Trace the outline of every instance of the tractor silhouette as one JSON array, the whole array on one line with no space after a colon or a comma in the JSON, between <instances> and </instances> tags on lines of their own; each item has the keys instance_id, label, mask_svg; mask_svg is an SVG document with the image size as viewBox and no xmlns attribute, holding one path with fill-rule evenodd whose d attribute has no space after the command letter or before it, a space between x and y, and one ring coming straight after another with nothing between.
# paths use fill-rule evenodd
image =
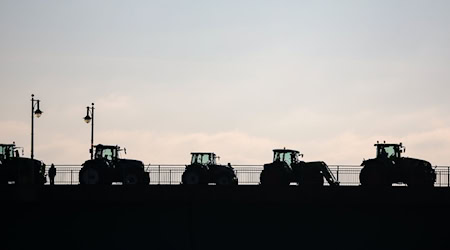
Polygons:
<instances>
[{"instance_id":1,"label":"tractor silhouette","mask_svg":"<svg viewBox=\"0 0 450 250\"><path fill-rule=\"evenodd\" d=\"M122 151L119 146L104 145L100 144L94 147L95 149L94 159L85 161L82 168L79 173L79 180L80 184L97 184L110 185L114 182L120 182L125 185L146 185L150 183L149 173L144 170L144 165L141 161L128 159L121 159L118 152Z\"/></svg>"},{"instance_id":2,"label":"tractor silhouette","mask_svg":"<svg viewBox=\"0 0 450 250\"><path fill-rule=\"evenodd\" d=\"M299 161L299 157L303 156L299 151L287 149L277 149L273 150L274 154L273 161L272 163L265 164L260 176L260 185L287 186L293 182L305 187L316 187L323 186L325 177L330 186L338 186L339 184L325 162L322 161L310 162Z\"/></svg>"},{"instance_id":3,"label":"tractor silhouette","mask_svg":"<svg viewBox=\"0 0 450 250\"><path fill-rule=\"evenodd\" d=\"M45 164L39 160L22 157L21 158L18 149L14 143L12 144L0 144L0 184L8 184L8 182L13 182L16 184L31 184L42 185L46 183Z\"/></svg>"},{"instance_id":4,"label":"tractor silhouette","mask_svg":"<svg viewBox=\"0 0 450 250\"><path fill-rule=\"evenodd\" d=\"M381 143L377 142L375 145L377 152L376 158L366 160L361 164L362 168L360 174L360 182L362 186L377 187L384 187L391 186L395 183L404 183L411 187L433 187L436 180L436 174L430 163L424 160L404 157L400 154L406 150L402 144L395 144Z\"/></svg>"},{"instance_id":5,"label":"tractor silhouette","mask_svg":"<svg viewBox=\"0 0 450 250\"><path fill-rule=\"evenodd\" d=\"M210 153L194 152L196 153L191 153L191 163L187 165L184 172L182 176L182 184L189 185L197 185L201 184L206 185L210 183L214 183L217 185L238 185L238 180L233 168L232 168L230 164L226 165L220 165L216 163L216 158L218 158L215 153L208 152Z\"/></svg>"}]
</instances>

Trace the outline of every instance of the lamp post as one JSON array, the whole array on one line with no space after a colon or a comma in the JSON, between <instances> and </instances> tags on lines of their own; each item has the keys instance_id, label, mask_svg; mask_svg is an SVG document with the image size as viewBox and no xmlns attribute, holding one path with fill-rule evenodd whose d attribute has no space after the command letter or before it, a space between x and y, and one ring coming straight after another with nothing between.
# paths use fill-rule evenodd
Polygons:
<instances>
[{"instance_id":1,"label":"lamp post","mask_svg":"<svg viewBox=\"0 0 450 250\"><path fill-rule=\"evenodd\" d=\"M90 123L92 119L91 128L91 147L90 151L91 155L91 159L93 159L93 153L94 137L94 103L92 103L92 107L87 106L87 114L84 118L84 120L86 123Z\"/></svg>"},{"instance_id":2,"label":"lamp post","mask_svg":"<svg viewBox=\"0 0 450 250\"><path fill-rule=\"evenodd\" d=\"M31 159L34 159L34 117L35 115L37 119L38 118L42 115L43 112L40 110L39 103L40 105L40 100L35 100L34 98L34 94L32 94L31 97L32 97L31 102ZM35 109L36 107L36 111Z\"/></svg>"}]
</instances>

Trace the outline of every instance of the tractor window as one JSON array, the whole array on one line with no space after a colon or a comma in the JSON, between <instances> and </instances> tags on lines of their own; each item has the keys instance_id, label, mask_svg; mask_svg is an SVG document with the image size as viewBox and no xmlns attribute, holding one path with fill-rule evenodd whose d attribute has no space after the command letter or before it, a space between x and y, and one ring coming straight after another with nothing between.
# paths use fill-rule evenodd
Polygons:
<instances>
[{"instance_id":1,"label":"tractor window","mask_svg":"<svg viewBox=\"0 0 450 250\"><path fill-rule=\"evenodd\" d=\"M13 158L14 156L14 151L12 147L8 146L1 146L0 149L0 155L4 158Z\"/></svg>"},{"instance_id":2,"label":"tractor window","mask_svg":"<svg viewBox=\"0 0 450 250\"><path fill-rule=\"evenodd\" d=\"M209 154L210 160L210 164L216 164L216 155L215 154L211 154L210 156Z\"/></svg>"},{"instance_id":3,"label":"tractor window","mask_svg":"<svg viewBox=\"0 0 450 250\"><path fill-rule=\"evenodd\" d=\"M290 166L292 162L292 157L291 153L284 153L284 161Z\"/></svg>"},{"instance_id":4,"label":"tractor window","mask_svg":"<svg viewBox=\"0 0 450 250\"><path fill-rule=\"evenodd\" d=\"M281 154L279 152L275 152L273 162L280 161L282 161L283 160Z\"/></svg>"},{"instance_id":5,"label":"tractor window","mask_svg":"<svg viewBox=\"0 0 450 250\"><path fill-rule=\"evenodd\" d=\"M109 148L104 148L100 149L97 149L96 151L95 158L103 158L108 160L112 160L115 157L113 149Z\"/></svg>"},{"instance_id":6,"label":"tractor window","mask_svg":"<svg viewBox=\"0 0 450 250\"><path fill-rule=\"evenodd\" d=\"M294 159L296 158L295 153L289 152L275 152L273 161L275 162L278 161L283 161L287 163L290 166L293 160Z\"/></svg>"},{"instance_id":7,"label":"tractor window","mask_svg":"<svg viewBox=\"0 0 450 250\"><path fill-rule=\"evenodd\" d=\"M211 158L209 154L194 154L192 155L191 164L197 163L198 164L208 164L212 163L211 160Z\"/></svg>"},{"instance_id":8,"label":"tractor window","mask_svg":"<svg viewBox=\"0 0 450 250\"><path fill-rule=\"evenodd\" d=\"M298 154L293 152L291 154L291 162L293 163L297 163L299 161L298 158Z\"/></svg>"},{"instance_id":9,"label":"tractor window","mask_svg":"<svg viewBox=\"0 0 450 250\"><path fill-rule=\"evenodd\" d=\"M0 159L4 159L5 157L5 147L1 146L0 147Z\"/></svg>"},{"instance_id":10,"label":"tractor window","mask_svg":"<svg viewBox=\"0 0 450 250\"><path fill-rule=\"evenodd\" d=\"M202 156L202 164L207 164L211 163L210 155L209 154L205 154L203 155Z\"/></svg>"},{"instance_id":11,"label":"tractor window","mask_svg":"<svg viewBox=\"0 0 450 250\"><path fill-rule=\"evenodd\" d=\"M191 160L191 164L199 163L198 155L193 154Z\"/></svg>"},{"instance_id":12,"label":"tractor window","mask_svg":"<svg viewBox=\"0 0 450 250\"><path fill-rule=\"evenodd\" d=\"M395 146L387 146L383 147L379 147L378 153L378 157L385 158L397 157L397 151Z\"/></svg>"},{"instance_id":13,"label":"tractor window","mask_svg":"<svg viewBox=\"0 0 450 250\"><path fill-rule=\"evenodd\" d=\"M113 152L112 149L108 148L107 149L103 149L102 153L102 157L108 160L112 160L114 155L113 156Z\"/></svg>"}]
</instances>

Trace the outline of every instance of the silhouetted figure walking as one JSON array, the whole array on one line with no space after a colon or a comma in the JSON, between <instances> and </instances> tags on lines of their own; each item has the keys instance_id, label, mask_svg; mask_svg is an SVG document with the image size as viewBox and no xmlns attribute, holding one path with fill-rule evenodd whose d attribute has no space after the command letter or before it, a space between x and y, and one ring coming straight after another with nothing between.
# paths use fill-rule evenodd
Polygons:
<instances>
[{"instance_id":1,"label":"silhouetted figure walking","mask_svg":"<svg viewBox=\"0 0 450 250\"><path fill-rule=\"evenodd\" d=\"M51 166L49 170L49 173L50 185L54 185L54 179L56 175L56 169L54 165L55 164L51 164Z\"/></svg>"}]
</instances>

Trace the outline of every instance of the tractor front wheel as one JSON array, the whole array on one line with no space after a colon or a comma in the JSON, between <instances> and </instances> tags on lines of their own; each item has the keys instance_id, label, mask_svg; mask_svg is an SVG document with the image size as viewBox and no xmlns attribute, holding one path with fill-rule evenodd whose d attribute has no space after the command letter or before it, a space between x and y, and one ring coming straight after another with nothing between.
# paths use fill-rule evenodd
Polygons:
<instances>
[{"instance_id":1,"label":"tractor front wheel","mask_svg":"<svg viewBox=\"0 0 450 250\"><path fill-rule=\"evenodd\" d=\"M124 177L123 178L123 185L134 185L139 184L139 179L137 174L135 173L126 173Z\"/></svg>"},{"instance_id":2,"label":"tractor front wheel","mask_svg":"<svg viewBox=\"0 0 450 250\"><path fill-rule=\"evenodd\" d=\"M425 188L434 187L434 183L432 179L425 175L419 172L413 172L409 177L407 184L408 187L419 188Z\"/></svg>"},{"instance_id":3,"label":"tractor front wheel","mask_svg":"<svg viewBox=\"0 0 450 250\"><path fill-rule=\"evenodd\" d=\"M219 185L227 186L232 185L236 185L237 183L232 175L223 173L225 174L220 174L216 180L216 184Z\"/></svg>"}]
</instances>

